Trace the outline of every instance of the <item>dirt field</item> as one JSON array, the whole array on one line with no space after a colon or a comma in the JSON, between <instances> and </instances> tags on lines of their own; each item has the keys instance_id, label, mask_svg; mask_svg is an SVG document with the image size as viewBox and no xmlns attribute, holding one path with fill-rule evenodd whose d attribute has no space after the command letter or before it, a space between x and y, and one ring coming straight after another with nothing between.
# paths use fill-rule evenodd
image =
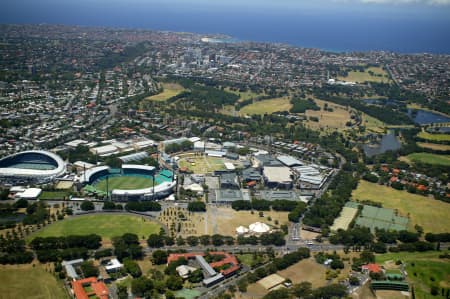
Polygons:
<instances>
[{"instance_id":1,"label":"dirt field","mask_svg":"<svg viewBox=\"0 0 450 299\"><path fill-rule=\"evenodd\" d=\"M450 151L450 145L438 144L432 143L428 143L418 142L417 145L423 148L427 148L439 151Z\"/></svg>"},{"instance_id":2,"label":"dirt field","mask_svg":"<svg viewBox=\"0 0 450 299\"><path fill-rule=\"evenodd\" d=\"M266 223L270 226L279 227L280 225L288 223L288 212L278 212L272 211L268 212L264 212L264 217L259 217L259 213L256 211L252 215L250 211L234 211L233 209L225 207L210 207L207 212L205 225L209 234L219 234L233 236L237 235L235 229L239 226L248 226L257 221ZM274 224L277 219L278 221L278 225ZM267 220L271 216L271 221Z\"/></svg>"},{"instance_id":3,"label":"dirt field","mask_svg":"<svg viewBox=\"0 0 450 299\"><path fill-rule=\"evenodd\" d=\"M203 156L197 156L191 155L193 156L186 156L180 159L179 164L180 167L186 167L191 171L196 174L202 174L209 173L213 172L217 170L225 170L224 159L215 157Z\"/></svg>"},{"instance_id":4,"label":"dirt field","mask_svg":"<svg viewBox=\"0 0 450 299\"><path fill-rule=\"evenodd\" d=\"M325 276L327 268L324 266L317 263L313 258L309 258L293 265L282 271L277 273L283 277L290 278L294 284L299 283L303 281L308 281L312 283L313 288L320 287L326 285L326 281Z\"/></svg>"},{"instance_id":5,"label":"dirt field","mask_svg":"<svg viewBox=\"0 0 450 299\"><path fill-rule=\"evenodd\" d=\"M339 217L335 219L335 220L333 224L331 228L330 226L331 231L337 231L338 229L342 229L346 230L358 211L356 208L344 207Z\"/></svg>"},{"instance_id":6,"label":"dirt field","mask_svg":"<svg viewBox=\"0 0 450 299\"><path fill-rule=\"evenodd\" d=\"M305 114L308 119L305 124L308 127L316 130L321 129L334 131L335 130L342 130L346 128L346 122L350 120L350 114L345 107L333 103L320 100L314 99L315 103L322 109L318 111L307 110ZM326 102L328 103L328 107L334 110L331 112L325 111L323 108ZM309 120L309 117L315 117L319 118L319 122L316 122Z\"/></svg>"}]
</instances>

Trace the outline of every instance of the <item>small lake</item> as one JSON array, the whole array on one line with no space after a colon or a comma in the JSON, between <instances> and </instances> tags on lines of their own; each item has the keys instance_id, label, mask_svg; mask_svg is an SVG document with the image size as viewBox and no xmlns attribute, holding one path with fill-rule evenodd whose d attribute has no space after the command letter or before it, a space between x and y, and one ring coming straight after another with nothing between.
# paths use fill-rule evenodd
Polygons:
<instances>
[{"instance_id":1,"label":"small lake","mask_svg":"<svg viewBox=\"0 0 450 299\"><path fill-rule=\"evenodd\" d=\"M430 124L435 123L443 123L450 122L450 117L424 110L422 110L408 109L408 115L410 118L414 120L414 122L420 125Z\"/></svg>"},{"instance_id":2,"label":"small lake","mask_svg":"<svg viewBox=\"0 0 450 299\"><path fill-rule=\"evenodd\" d=\"M379 144L367 144L363 146L363 149L366 155L366 156L370 157L384 153L387 151L395 151L401 148L401 144L399 140L397 138L394 133L390 133L383 135L383 136Z\"/></svg>"}]
</instances>

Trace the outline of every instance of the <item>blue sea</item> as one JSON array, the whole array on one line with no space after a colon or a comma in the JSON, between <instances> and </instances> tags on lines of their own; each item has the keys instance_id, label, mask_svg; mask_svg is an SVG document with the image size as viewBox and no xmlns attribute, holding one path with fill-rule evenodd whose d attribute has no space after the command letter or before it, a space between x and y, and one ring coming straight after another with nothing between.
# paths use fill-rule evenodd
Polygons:
<instances>
[{"instance_id":1,"label":"blue sea","mask_svg":"<svg viewBox=\"0 0 450 299\"><path fill-rule=\"evenodd\" d=\"M80 0L44 0L38 1L21 0L3 2L0 12L0 23L45 23L96 26L104 26L192 32L207 34L225 34L241 40L261 41L285 43L298 46L319 48L336 52L382 50L406 53L441 53L450 54L450 7L413 7L407 11L403 8L379 8L367 10L361 5L357 7L336 6L329 8L308 8L296 7L289 9L260 7L256 4L252 7L238 6L190 5L188 1L181 2L132 0L128 1Z\"/></svg>"}]
</instances>

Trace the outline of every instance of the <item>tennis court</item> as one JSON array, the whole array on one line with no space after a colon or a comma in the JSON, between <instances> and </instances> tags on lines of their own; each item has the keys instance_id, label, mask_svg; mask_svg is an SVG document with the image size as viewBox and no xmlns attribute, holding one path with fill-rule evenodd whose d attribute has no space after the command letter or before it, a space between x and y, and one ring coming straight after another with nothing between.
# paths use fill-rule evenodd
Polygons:
<instances>
[{"instance_id":1,"label":"tennis court","mask_svg":"<svg viewBox=\"0 0 450 299\"><path fill-rule=\"evenodd\" d=\"M376 228L388 230L406 230L408 223L408 218L395 215L395 211L392 209L381 208L365 205L364 206L359 216L356 220L356 225L370 228L371 231L374 232Z\"/></svg>"}]
</instances>

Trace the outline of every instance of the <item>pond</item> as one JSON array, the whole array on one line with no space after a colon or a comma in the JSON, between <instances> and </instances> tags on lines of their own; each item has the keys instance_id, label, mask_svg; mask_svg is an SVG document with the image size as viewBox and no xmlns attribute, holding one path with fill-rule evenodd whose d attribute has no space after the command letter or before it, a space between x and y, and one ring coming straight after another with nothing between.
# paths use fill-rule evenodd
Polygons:
<instances>
[{"instance_id":1,"label":"pond","mask_svg":"<svg viewBox=\"0 0 450 299\"><path fill-rule=\"evenodd\" d=\"M450 122L450 117L429 111L424 110L408 109L408 115L412 120L413 118L414 122L420 125L430 124L435 123L445 123Z\"/></svg>"},{"instance_id":2,"label":"pond","mask_svg":"<svg viewBox=\"0 0 450 299\"><path fill-rule=\"evenodd\" d=\"M363 149L366 155L366 156L370 157L384 153L387 151L395 151L401 148L401 144L400 142L393 132L381 136L383 137L382 138L379 144L367 144L363 146Z\"/></svg>"}]
</instances>

